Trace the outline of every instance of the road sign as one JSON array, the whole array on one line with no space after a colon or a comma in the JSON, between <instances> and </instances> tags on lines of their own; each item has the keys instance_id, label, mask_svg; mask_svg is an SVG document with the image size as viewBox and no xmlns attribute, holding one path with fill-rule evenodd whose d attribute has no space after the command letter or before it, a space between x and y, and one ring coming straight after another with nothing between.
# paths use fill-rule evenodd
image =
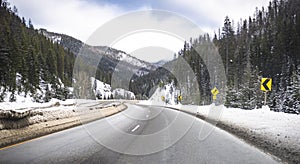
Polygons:
<instances>
[{"instance_id":1,"label":"road sign","mask_svg":"<svg viewBox=\"0 0 300 164\"><path fill-rule=\"evenodd\" d=\"M181 101L182 100L182 96L180 94L178 97L178 101Z\"/></svg>"},{"instance_id":2,"label":"road sign","mask_svg":"<svg viewBox=\"0 0 300 164\"><path fill-rule=\"evenodd\" d=\"M272 79L270 78L262 78L261 81L261 90L267 92L267 91L271 91L272 89Z\"/></svg>"},{"instance_id":3,"label":"road sign","mask_svg":"<svg viewBox=\"0 0 300 164\"><path fill-rule=\"evenodd\" d=\"M215 86L211 91L211 92L214 96L218 94L219 92L217 88Z\"/></svg>"},{"instance_id":4,"label":"road sign","mask_svg":"<svg viewBox=\"0 0 300 164\"><path fill-rule=\"evenodd\" d=\"M165 96L161 96L162 101L165 101Z\"/></svg>"},{"instance_id":5,"label":"road sign","mask_svg":"<svg viewBox=\"0 0 300 164\"><path fill-rule=\"evenodd\" d=\"M213 95L213 100L216 100L217 98L217 96L215 95Z\"/></svg>"}]
</instances>

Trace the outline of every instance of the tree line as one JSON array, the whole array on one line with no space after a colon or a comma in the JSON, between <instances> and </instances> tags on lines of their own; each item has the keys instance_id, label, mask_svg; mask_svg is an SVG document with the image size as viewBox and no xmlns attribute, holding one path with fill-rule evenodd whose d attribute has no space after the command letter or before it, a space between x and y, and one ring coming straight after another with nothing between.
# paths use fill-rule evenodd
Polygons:
<instances>
[{"instance_id":1,"label":"tree line","mask_svg":"<svg viewBox=\"0 0 300 164\"><path fill-rule=\"evenodd\" d=\"M296 0L274 0L269 2L269 7L260 9L256 8L254 16L244 20L240 20L235 26L228 16L225 16L224 25L213 38L212 41L217 48L222 60L227 81L226 86L218 84L212 84L212 78L210 82L203 83L202 78L210 78L202 73L206 70L200 67L204 63L196 64L197 68L194 70L198 80L200 91L208 86L207 93L201 96L208 96L209 89L216 85L220 88L225 90L226 96L224 101L226 106L231 107L237 107L245 109L252 109L261 107L264 99L264 94L260 89L261 77L273 78L272 91L268 93L268 99L267 104L275 111L281 111L291 113L300 113L300 68L299 64L300 60L299 56L300 48L300 1ZM185 58L193 69L198 60L192 57L198 56L193 53L193 47L203 44L203 37L199 39L191 40L189 44L185 44L184 49L178 54ZM185 47L189 47L187 51ZM206 64L206 68L210 67ZM213 78L214 75L209 77ZM185 45L191 45L190 47Z\"/></svg>"},{"instance_id":2,"label":"tree line","mask_svg":"<svg viewBox=\"0 0 300 164\"><path fill-rule=\"evenodd\" d=\"M18 15L18 11L15 6L11 7L9 3L5 0L0 0L0 70L0 84L1 88L0 93L0 101L3 101L6 93L11 91L10 101L15 101L15 95L23 92L27 95L34 97L35 100L39 102L49 101L53 97L63 99L67 97L67 92L66 87L72 85L72 75L75 56L69 50L65 49L57 43L47 38L34 28L30 19L27 22L24 17L20 18ZM44 91L44 93L39 92L37 90Z\"/></svg>"},{"instance_id":3,"label":"tree line","mask_svg":"<svg viewBox=\"0 0 300 164\"><path fill-rule=\"evenodd\" d=\"M165 65L169 73L165 73L158 76L154 73L142 77L133 83L132 88L136 95L142 94L148 97L150 95L144 94L149 92L150 88L161 83L167 83L171 81L175 81L177 86L183 93L183 103L208 104L213 103L211 89L217 87L220 93L217 97L216 103L223 103L228 107L251 109L259 108L263 105L264 97L264 93L260 89L261 78L272 78L273 82L272 91L267 93L267 103L273 111L279 111L300 114L300 68L299 64L300 60L299 56L300 50L300 1L296 0L274 0L269 2L268 8L255 9L254 15L245 20L241 20L235 24L228 16L225 17L224 24L212 38L207 34L201 35L197 38L191 38L190 41L184 43L183 49L175 55L178 57ZM179 60L184 60L189 65L189 69ZM216 54L220 55L221 59L214 58ZM225 73L225 79L223 76L222 71Z\"/></svg>"}]
</instances>

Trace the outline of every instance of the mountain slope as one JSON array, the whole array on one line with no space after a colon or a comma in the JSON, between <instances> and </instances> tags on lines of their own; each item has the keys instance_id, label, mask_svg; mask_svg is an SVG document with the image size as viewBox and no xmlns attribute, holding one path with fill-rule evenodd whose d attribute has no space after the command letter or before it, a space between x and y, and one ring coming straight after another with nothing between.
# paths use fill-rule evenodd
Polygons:
<instances>
[{"instance_id":1,"label":"mountain slope","mask_svg":"<svg viewBox=\"0 0 300 164\"><path fill-rule=\"evenodd\" d=\"M72 77L74 61L75 58L72 52L67 51L60 45L52 42L44 36L40 34L34 28L30 21L26 24L26 20L19 17L16 12L17 10L12 11L8 3L1 1L0 8L0 86L0 101L2 101L9 96L9 101L15 101L17 95L21 94L32 97L36 101L47 101L53 97L62 99L67 97L67 92L66 88L72 84Z\"/></svg>"},{"instance_id":2,"label":"mountain slope","mask_svg":"<svg viewBox=\"0 0 300 164\"><path fill-rule=\"evenodd\" d=\"M101 59L98 70L102 73L99 74L109 74L104 77L110 76L114 72L116 67L122 67L124 72L135 72L135 77L139 77L143 75L147 74L151 71L155 70L158 67L154 65L136 58L124 52L110 47L104 46L92 46L84 44L83 42L72 37L67 35L50 32L44 29L40 29L39 32L54 42L56 42L63 46L64 48L69 50L73 52L74 54L78 55L82 48L95 54L102 58ZM98 76L97 78L104 81L103 77ZM105 82L110 82L107 78Z\"/></svg>"}]
</instances>

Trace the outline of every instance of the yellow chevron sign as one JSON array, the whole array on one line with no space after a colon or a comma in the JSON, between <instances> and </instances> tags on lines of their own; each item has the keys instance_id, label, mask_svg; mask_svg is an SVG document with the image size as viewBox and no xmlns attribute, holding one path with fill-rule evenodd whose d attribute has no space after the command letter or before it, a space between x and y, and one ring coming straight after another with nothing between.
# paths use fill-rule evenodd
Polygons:
<instances>
[{"instance_id":1,"label":"yellow chevron sign","mask_svg":"<svg viewBox=\"0 0 300 164\"><path fill-rule=\"evenodd\" d=\"M262 78L261 81L261 90L267 92L267 91L271 91L272 89L272 79L270 78Z\"/></svg>"}]
</instances>

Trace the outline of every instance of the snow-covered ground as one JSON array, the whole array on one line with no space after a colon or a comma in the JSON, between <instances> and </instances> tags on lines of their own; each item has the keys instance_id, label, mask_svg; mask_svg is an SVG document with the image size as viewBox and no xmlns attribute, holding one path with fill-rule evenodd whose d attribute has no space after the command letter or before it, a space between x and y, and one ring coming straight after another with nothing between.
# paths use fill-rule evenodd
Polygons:
<instances>
[{"instance_id":1,"label":"snow-covered ground","mask_svg":"<svg viewBox=\"0 0 300 164\"><path fill-rule=\"evenodd\" d=\"M288 140L292 140L300 146L300 116L298 115L279 112L270 111L269 107L265 106L262 109L246 110L234 108L227 108L223 106L220 108L213 108L214 104L209 106L197 106L199 107L191 106L181 106L180 110L191 112L200 115L207 117L205 118L210 118L210 114L211 110L222 110L218 113L220 113L219 121L237 126L251 130L254 132L271 137L282 142L284 142Z\"/></svg>"},{"instance_id":2,"label":"snow-covered ground","mask_svg":"<svg viewBox=\"0 0 300 164\"><path fill-rule=\"evenodd\" d=\"M174 106L180 105L180 102L177 101L177 98L180 94L179 90L177 90L173 83L168 84L164 85L165 86L161 88L157 88L148 101L140 101L140 103L138 104L145 105L163 105Z\"/></svg>"},{"instance_id":3,"label":"snow-covered ground","mask_svg":"<svg viewBox=\"0 0 300 164\"><path fill-rule=\"evenodd\" d=\"M179 109L181 110L189 112L196 114L201 118L210 122L222 128L256 146L278 157L287 162L292 163L299 163L300 161L300 115L290 114L287 113L270 111L269 107L265 105L262 109L246 110L234 108L227 108L223 106L215 107L213 103L212 105L208 106L197 107L193 106L183 106ZM218 111L211 111L216 110Z\"/></svg>"},{"instance_id":4,"label":"snow-covered ground","mask_svg":"<svg viewBox=\"0 0 300 164\"><path fill-rule=\"evenodd\" d=\"M174 108L194 115L203 119L228 131L265 150L285 160L295 162L300 162L300 157L299 159L300 151L300 115L271 111L267 105L260 109L248 110L233 108L227 108L224 106L215 106L214 104L206 106L186 105L177 105L167 104L158 98L153 97L149 100L145 101L140 101L139 104L144 105L156 105Z\"/></svg>"},{"instance_id":5,"label":"snow-covered ground","mask_svg":"<svg viewBox=\"0 0 300 164\"><path fill-rule=\"evenodd\" d=\"M213 104L207 106L183 105L175 102L175 96L173 92L175 88L171 83L162 88L158 88L149 100L141 101L137 104L144 105L151 105L162 106L179 110L189 113L209 122L229 132L262 149L272 154L277 156L286 161L294 163L300 163L300 115L271 111L268 106L264 106L260 109L248 110L233 108L227 108L223 105L217 106ZM209 133L199 137L204 137L209 137ZM168 100L167 102L161 98L163 97Z\"/></svg>"},{"instance_id":6,"label":"snow-covered ground","mask_svg":"<svg viewBox=\"0 0 300 164\"><path fill-rule=\"evenodd\" d=\"M96 99L110 99L112 94L111 87L110 85L103 82L94 78L95 77L91 77L92 88L93 88Z\"/></svg>"},{"instance_id":7,"label":"snow-covered ground","mask_svg":"<svg viewBox=\"0 0 300 164\"><path fill-rule=\"evenodd\" d=\"M59 131L76 126L100 119L114 114L123 110L127 107L120 103L113 101L106 101L84 100L76 100L76 105L74 105L72 100L69 100L65 102L60 101L49 107L42 107L45 105L40 105L35 104L35 107L39 106L40 107L25 111L23 110L10 110L0 111L0 147L6 146L48 134ZM8 114L10 111L13 115L16 114L19 116L17 120L16 117L7 119Z\"/></svg>"},{"instance_id":8,"label":"snow-covered ground","mask_svg":"<svg viewBox=\"0 0 300 164\"><path fill-rule=\"evenodd\" d=\"M292 140L300 146L300 115L290 114L287 113L270 111L269 106L264 106L261 109L247 110L232 108L227 108L224 106L215 106L214 104L207 106L186 105L176 104L175 99L175 87L171 84L163 86L165 87L161 89L159 87L149 100L145 101L140 101L139 104L144 105L156 105L170 107L174 108L191 113L200 115L207 119L211 119L236 126L248 129L252 131L260 134L269 136L277 140L284 142L288 140ZM162 96L168 99L168 103L162 100Z\"/></svg>"},{"instance_id":9,"label":"snow-covered ground","mask_svg":"<svg viewBox=\"0 0 300 164\"><path fill-rule=\"evenodd\" d=\"M112 89L110 85L103 82L94 78L95 77L91 77L91 80L92 86L96 99L102 99L102 100L106 99L111 99L112 96L115 99L126 99L130 100L135 99L135 94L132 92L121 88L117 88L112 91L111 91Z\"/></svg>"},{"instance_id":10,"label":"snow-covered ground","mask_svg":"<svg viewBox=\"0 0 300 164\"><path fill-rule=\"evenodd\" d=\"M125 90L126 89L119 88L115 88L117 89L114 89L112 93L114 98L117 99L121 99L134 100L135 98L135 94L133 92Z\"/></svg>"},{"instance_id":11,"label":"snow-covered ground","mask_svg":"<svg viewBox=\"0 0 300 164\"><path fill-rule=\"evenodd\" d=\"M66 101L62 101L54 98L50 100L50 101L46 103L42 103L32 102L31 98L28 95L28 97L23 99L21 98L17 99L23 101L11 102L1 102L0 105L0 110L10 110L23 111L30 110L34 108L44 108L48 107L53 106L56 104L64 105L65 106L69 106L73 104L75 104L76 99L67 99Z\"/></svg>"},{"instance_id":12,"label":"snow-covered ground","mask_svg":"<svg viewBox=\"0 0 300 164\"><path fill-rule=\"evenodd\" d=\"M114 106L119 106L120 103L113 101L107 101L85 100L81 99L75 100L76 99L71 99L64 101L52 99L49 103L26 103L6 102L0 103L0 130L5 129L13 129L23 127L34 124L48 121L68 118L72 118L82 114L83 115L95 109L99 110L103 108L103 109Z\"/></svg>"}]
</instances>

